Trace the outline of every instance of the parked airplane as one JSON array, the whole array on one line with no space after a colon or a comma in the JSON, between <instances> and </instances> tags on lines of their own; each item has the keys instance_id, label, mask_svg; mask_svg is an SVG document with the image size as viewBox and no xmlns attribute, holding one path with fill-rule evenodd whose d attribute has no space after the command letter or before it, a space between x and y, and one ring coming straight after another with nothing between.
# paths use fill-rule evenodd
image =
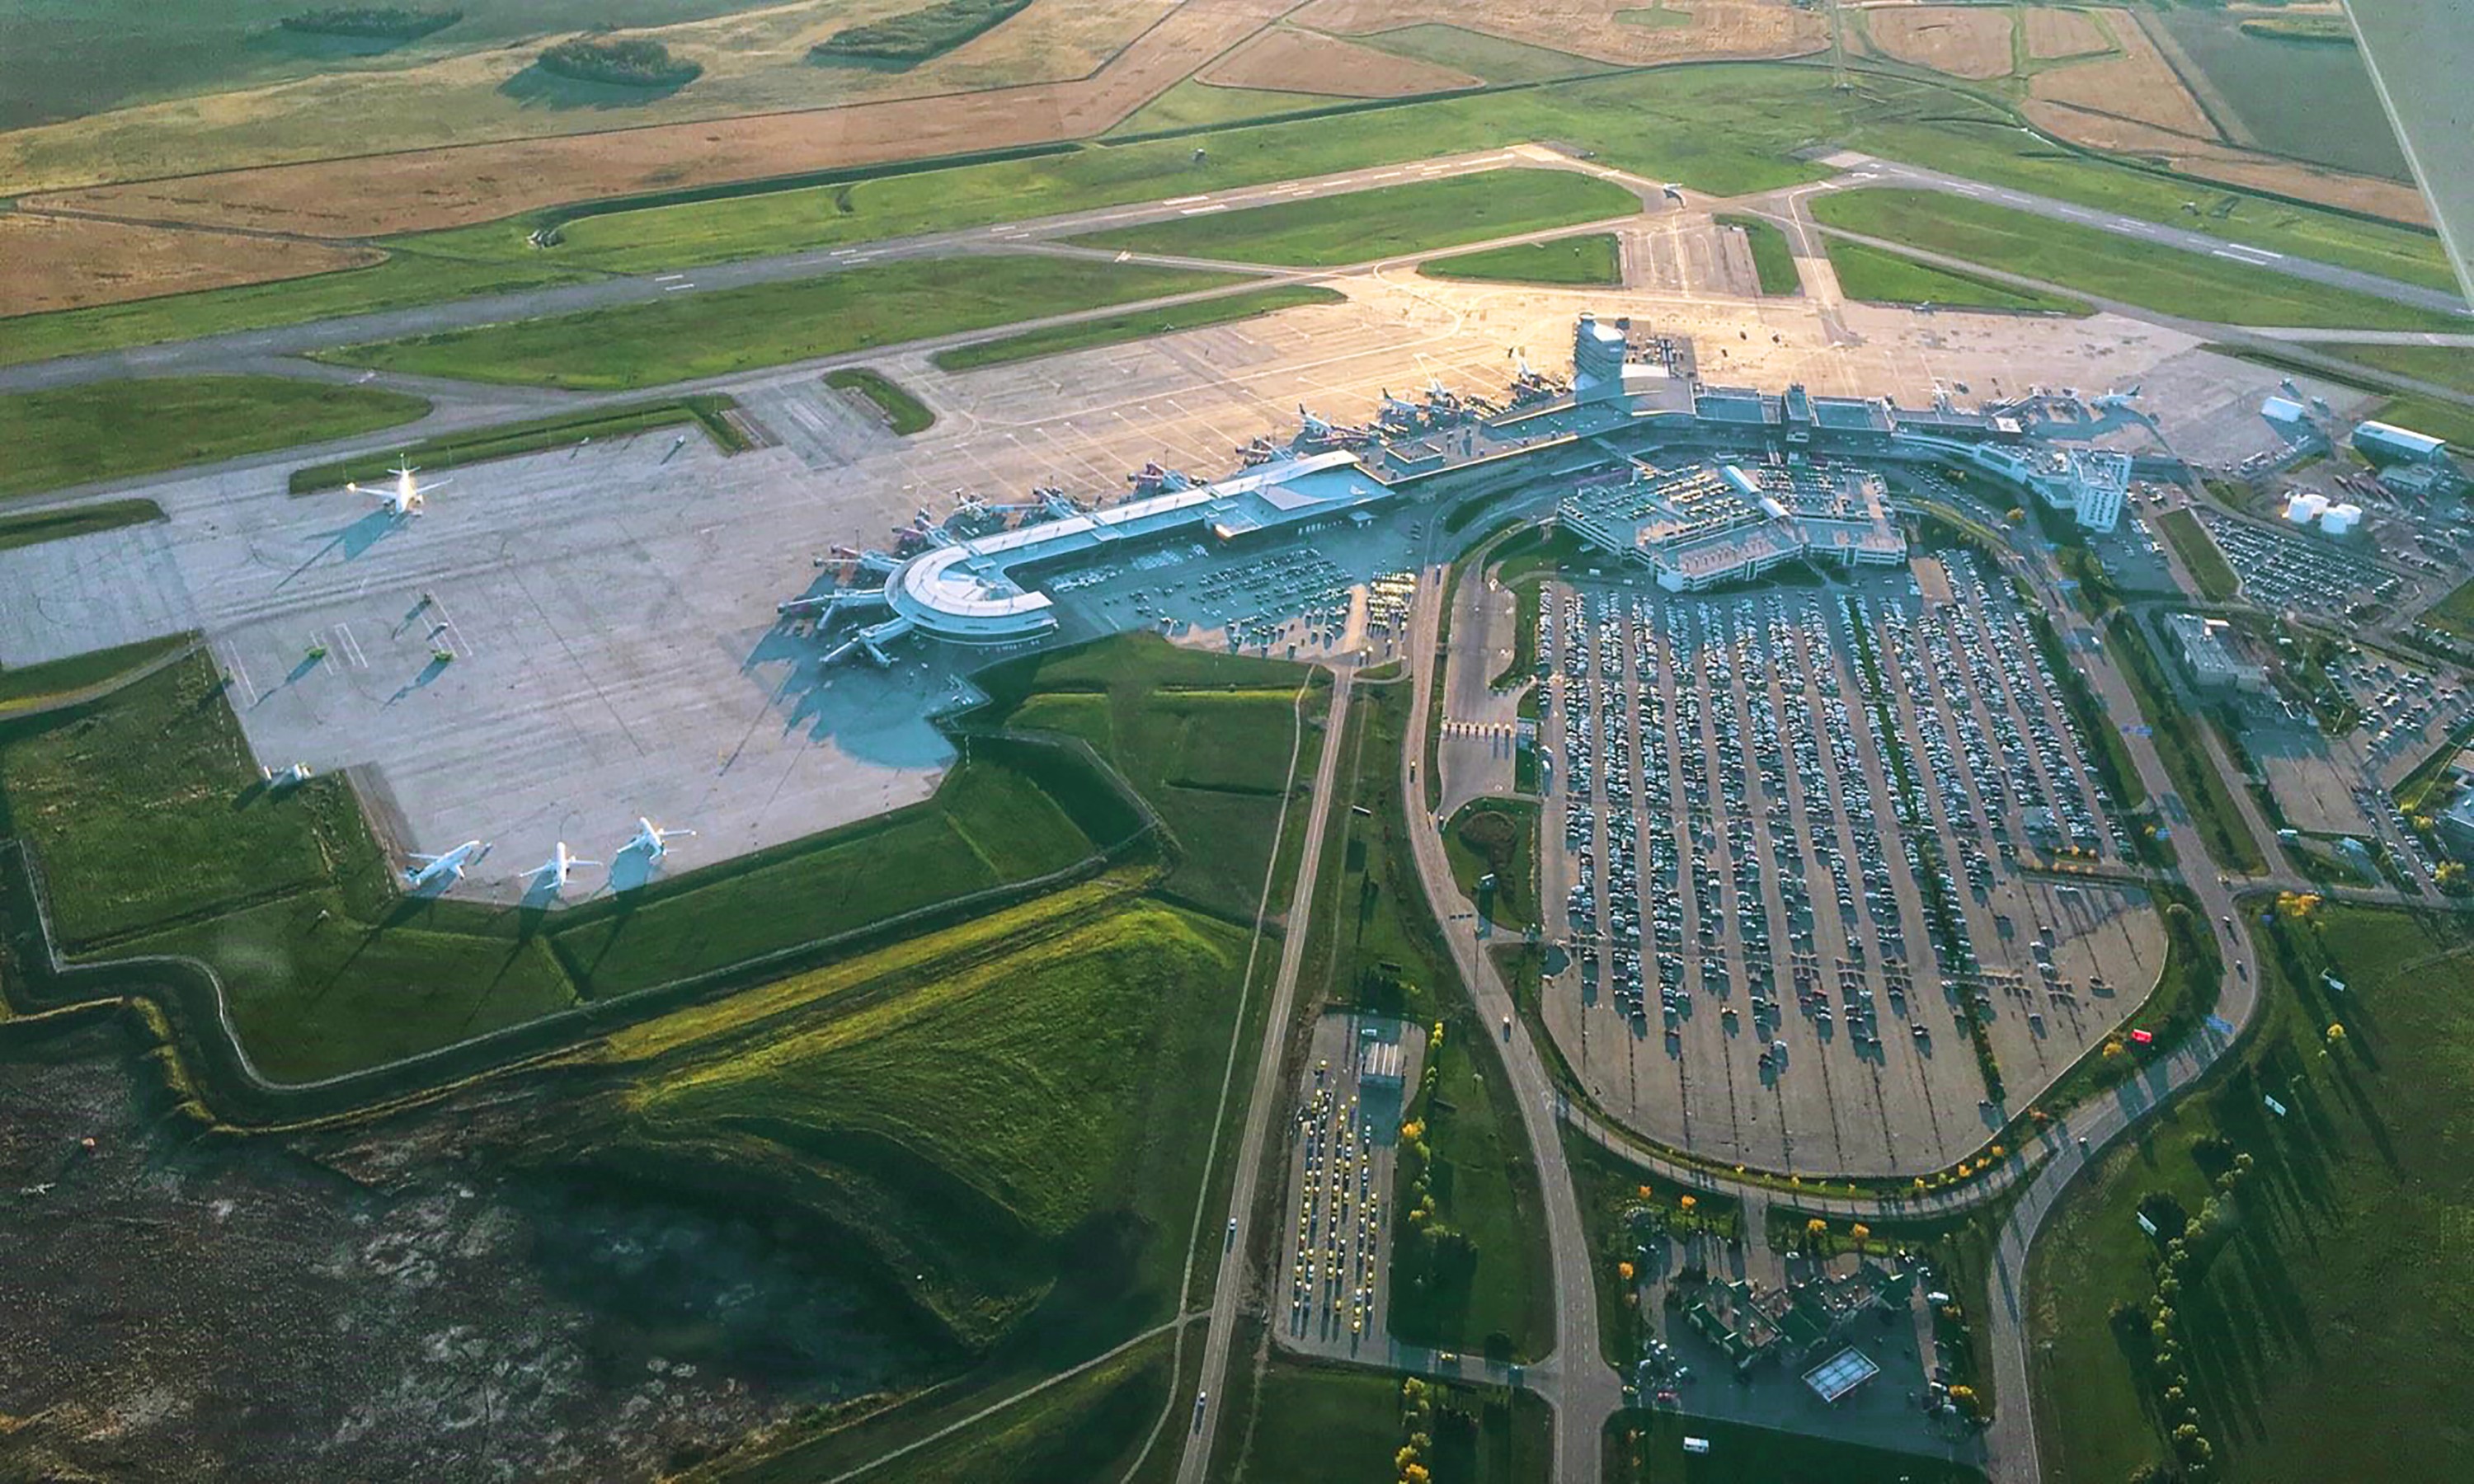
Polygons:
<instances>
[{"instance_id":1,"label":"parked airplane","mask_svg":"<svg viewBox=\"0 0 2474 1484\"><path fill-rule=\"evenodd\" d=\"M693 837L697 832L688 828L664 829L656 826L647 818L639 817L639 832L622 847L622 851L643 851L650 861L660 861L667 852L667 840L678 837Z\"/></svg>"},{"instance_id":2,"label":"parked airplane","mask_svg":"<svg viewBox=\"0 0 2474 1484\"><path fill-rule=\"evenodd\" d=\"M533 870L529 874L538 880L546 878L554 891L562 891L568 886L572 869L576 867L601 867L604 863L573 857L564 841L558 841L552 858Z\"/></svg>"},{"instance_id":3,"label":"parked airplane","mask_svg":"<svg viewBox=\"0 0 2474 1484\"><path fill-rule=\"evenodd\" d=\"M366 488L354 483L348 483L346 488L352 492L370 495L391 514L398 516L406 516L420 514L424 504L426 491L441 488L451 481L440 480L423 488L415 479L418 469L402 460L392 472L393 479L389 487Z\"/></svg>"},{"instance_id":4,"label":"parked airplane","mask_svg":"<svg viewBox=\"0 0 2474 1484\"><path fill-rule=\"evenodd\" d=\"M443 881L461 880L467 867L476 863L491 849L488 843L473 840L465 842L441 855L410 854L409 858L418 864L416 869L408 869L403 873L407 886L416 890Z\"/></svg>"}]
</instances>

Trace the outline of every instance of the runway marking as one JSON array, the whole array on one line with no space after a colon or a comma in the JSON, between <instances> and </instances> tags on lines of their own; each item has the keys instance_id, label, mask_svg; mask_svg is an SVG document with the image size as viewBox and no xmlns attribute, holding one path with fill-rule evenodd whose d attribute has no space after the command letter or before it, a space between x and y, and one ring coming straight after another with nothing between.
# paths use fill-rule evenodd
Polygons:
<instances>
[{"instance_id":1,"label":"runway marking","mask_svg":"<svg viewBox=\"0 0 2474 1484\"><path fill-rule=\"evenodd\" d=\"M686 274L679 272L674 272L653 275L656 282L663 282L684 278Z\"/></svg>"},{"instance_id":2,"label":"runway marking","mask_svg":"<svg viewBox=\"0 0 2474 1484\"><path fill-rule=\"evenodd\" d=\"M1180 215L1191 216L1223 212L1229 208L1224 203L1215 203L1206 205L1182 208Z\"/></svg>"},{"instance_id":3,"label":"runway marking","mask_svg":"<svg viewBox=\"0 0 2474 1484\"><path fill-rule=\"evenodd\" d=\"M1176 206L1208 201L1210 198L1208 193L1169 199L1162 202L1164 205Z\"/></svg>"},{"instance_id":4,"label":"runway marking","mask_svg":"<svg viewBox=\"0 0 2474 1484\"><path fill-rule=\"evenodd\" d=\"M691 290L697 286L691 282L682 282L665 285L664 292L676 292L684 290Z\"/></svg>"},{"instance_id":5,"label":"runway marking","mask_svg":"<svg viewBox=\"0 0 2474 1484\"><path fill-rule=\"evenodd\" d=\"M242 688L247 691L250 703L254 705L260 695L236 647L227 644L222 649L227 668Z\"/></svg>"},{"instance_id":6,"label":"runway marking","mask_svg":"<svg viewBox=\"0 0 2474 1484\"><path fill-rule=\"evenodd\" d=\"M352 633L349 623L339 621L333 629L337 641L337 645L355 669L368 669L369 665L364 653Z\"/></svg>"}]
</instances>

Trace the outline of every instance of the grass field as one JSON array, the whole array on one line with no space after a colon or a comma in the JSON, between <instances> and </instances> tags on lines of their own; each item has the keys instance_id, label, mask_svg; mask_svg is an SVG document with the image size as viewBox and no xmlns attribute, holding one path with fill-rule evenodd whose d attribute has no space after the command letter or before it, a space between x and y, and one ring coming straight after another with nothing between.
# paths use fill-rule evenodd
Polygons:
<instances>
[{"instance_id":1,"label":"grass field","mask_svg":"<svg viewBox=\"0 0 2474 1484\"><path fill-rule=\"evenodd\" d=\"M2446 1477L2467 1440L2454 1369L2433 1358L2454 1353L2464 1318L2462 1235L2474 1214L2474 1167L2461 1135L2474 1070L2462 1049L2474 1039L2474 949L2458 924L2389 910L2330 904L2309 921L2263 928L2263 1021L2231 1068L2104 1160L2093 1184L2082 1184L2036 1246L2029 1281L2035 1388L2050 1480L2112 1482L2167 1454L2151 1397L2133 1380L2149 1340L2144 1311L2134 1331L2109 1323L2108 1307L2147 1297L2156 1248L2134 1222L2142 1198L2162 1193L2195 1216L2234 1154L2255 1161L2226 1234L2198 1242L2202 1257L2175 1301L2195 1405L2223 1476L2272 1484L2343 1476ZM2345 983L2341 994L2321 982L2323 969ZM2326 1039L2329 1023L2346 1027L2341 1043Z\"/></svg>"},{"instance_id":2,"label":"grass field","mask_svg":"<svg viewBox=\"0 0 2474 1484\"><path fill-rule=\"evenodd\" d=\"M1446 850L1464 893L1496 922L1514 930L1539 921L1533 847L1539 827L1538 807L1532 802L1502 800L1479 800L1463 806L1443 831ZM1491 902L1477 886L1481 877L1490 874L1496 878Z\"/></svg>"},{"instance_id":3,"label":"grass field","mask_svg":"<svg viewBox=\"0 0 2474 1484\"><path fill-rule=\"evenodd\" d=\"M1001 1342L1057 1357L1087 1355L1167 1315L1174 1304L1247 951L1244 930L1154 902L1138 901L992 945L994 949L766 1022L755 1037L704 1038L636 1066L616 1096L609 1157L642 1172L711 1166L716 1176L771 1185L788 1209L817 1216L928 1315L959 1352L982 1356Z\"/></svg>"},{"instance_id":4,"label":"grass field","mask_svg":"<svg viewBox=\"0 0 2474 1484\"><path fill-rule=\"evenodd\" d=\"M2463 638L2474 639L2474 580L2470 580L2452 590L2421 615L2424 621Z\"/></svg>"},{"instance_id":5,"label":"grass field","mask_svg":"<svg viewBox=\"0 0 2474 1484\"><path fill-rule=\"evenodd\" d=\"M1198 82L1189 76L1151 101L1102 137L1138 136L1155 132L1225 126L1346 103L1352 100L1312 94L1223 86Z\"/></svg>"},{"instance_id":6,"label":"grass field","mask_svg":"<svg viewBox=\"0 0 2474 1484\"><path fill-rule=\"evenodd\" d=\"M431 406L425 399L396 393L279 377L251 376L191 376L97 382L57 390L0 395L0 444L10 451L0 469L0 499L94 481L125 478L384 428L424 417Z\"/></svg>"},{"instance_id":7,"label":"grass field","mask_svg":"<svg viewBox=\"0 0 2474 1484\"><path fill-rule=\"evenodd\" d=\"M852 368L830 371L822 378L827 386L858 394L876 408L895 435L908 437L934 424L935 414L917 397L881 372L865 368Z\"/></svg>"},{"instance_id":8,"label":"grass field","mask_svg":"<svg viewBox=\"0 0 2474 1484\"><path fill-rule=\"evenodd\" d=\"M2075 299L2029 289L2013 287L1976 275L1930 265L1864 244L1831 236L1824 245L1842 289L1850 299L1895 304L1930 304L1939 307L2087 315L2093 307Z\"/></svg>"},{"instance_id":9,"label":"grass field","mask_svg":"<svg viewBox=\"0 0 2474 1484\"><path fill-rule=\"evenodd\" d=\"M1745 233L1763 295L1793 296L1801 291L1801 281L1789 243L1781 227L1764 218L1735 214L1720 214L1712 219L1720 225L1738 228Z\"/></svg>"},{"instance_id":10,"label":"grass field","mask_svg":"<svg viewBox=\"0 0 2474 1484\"><path fill-rule=\"evenodd\" d=\"M1607 1479L1624 1484L1981 1484L1986 1475L1976 1469L1935 1458L1661 1410L1626 1409L1609 1420L1607 1438ZM1707 1454L1687 1455L1682 1446L1686 1435L1709 1440Z\"/></svg>"},{"instance_id":11,"label":"grass field","mask_svg":"<svg viewBox=\"0 0 2474 1484\"><path fill-rule=\"evenodd\" d=\"M1306 672L1287 663L1178 649L1154 635L1135 634L1075 650L1011 661L977 678L993 699L989 724L1080 738L1122 773L1157 811L1180 850L1162 891L1218 915L1249 922L1263 892L1274 826L1286 801L1298 687Z\"/></svg>"},{"instance_id":12,"label":"grass field","mask_svg":"<svg viewBox=\"0 0 2474 1484\"><path fill-rule=\"evenodd\" d=\"M2333 289L2223 259L2135 240L2090 227L1940 192L1868 188L1824 195L1813 203L1814 217L1825 224L2170 314L2227 323L2402 329L2462 328L2463 321L2352 292Z\"/></svg>"},{"instance_id":13,"label":"grass field","mask_svg":"<svg viewBox=\"0 0 2474 1484\"><path fill-rule=\"evenodd\" d=\"M1607 70L1609 65L1595 60L1444 24L1421 23L1349 38L1364 46L1431 62L1480 77L1490 84L1504 84L1549 81Z\"/></svg>"},{"instance_id":14,"label":"grass field","mask_svg":"<svg viewBox=\"0 0 2474 1484\"><path fill-rule=\"evenodd\" d=\"M593 439L624 438L644 430L696 423L728 452L746 447L745 438L723 416L737 405L734 399L720 395L691 395L665 401L608 408L461 431L411 443L400 448L297 469L289 476L289 491L297 495L339 489L348 482L376 483L387 478L399 462L409 462L418 469L436 472L467 465L578 444Z\"/></svg>"},{"instance_id":15,"label":"grass field","mask_svg":"<svg viewBox=\"0 0 2474 1484\"><path fill-rule=\"evenodd\" d=\"M1516 245L1430 260L1420 265L1419 272L1429 276L1468 281L1494 281L1579 287L1621 285L1622 275L1617 239L1611 233L1591 233L1541 242Z\"/></svg>"},{"instance_id":16,"label":"grass field","mask_svg":"<svg viewBox=\"0 0 2474 1484\"><path fill-rule=\"evenodd\" d=\"M1077 323L937 351L930 359L942 370L957 371L1116 344L1256 318L1293 307L1346 302L1346 297L1335 290L1310 285L1281 285L1198 302Z\"/></svg>"},{"instance_id":17,"label":"grass field","mask_svg":"<svg viewBox=\"0 0 2474 1484\"><path fill-rule=\"evenodd\" d=\"M2376 419L2422 432L2452 444L2461 455L2474 447L2474 409L2415 396L2399 396L2380 406ZM2465 361L2474 361L2474 352L2460 351Z\"/></svg>"},{"instance_id":18,"label":"grass field","mask_svg":"<svg viewBox=\"0 0 2474 1484\"><path fill-rule=\"evenodd\" d=\"M2165 513L2156 522L2197 585L2200 596L2211 602L2226 602L2237 596L2240 581L2215 542L2189 509L2178 509Z\"/></svg>"},{"instance_id":19,"label":"grass field","mask_svg":"<svg viewBox=\"0 0 2474 1484\"><path fill-rule=\"evenodd\" d=\"M1637 213L1640 204L1635 193L1612 182L1568 172L1514 168L1395 185L1111 230L1072 239L1089 247L1291 266L1334 266L1523 233L1573 223Z\"/></svg>"},{"instance_id":20,"label":"grass field","mask_svg":"<svg viewBox=\"0 0 2474 1484\"><path fill-rule=\"evenodd\" d=\"M1242 1465L1244 1478L1311 1484L1348 1484L1395 1476L1395 1457L1409 1433L1403 1411L1402 1377L1392 1373L1313 1365L1282 1357L1265 1369L1255 1393ZM1427 1378L1433 1410L1428 1446L1419 1454L1434 1479L1445 1484L1523 1484L1550 1476L1550 1409L1534 1393Z\"/></svg>"},{"instance_id":21,"label":"grass field","mask_svg":"<svg viewBox=\"0 0 2474 1484\"><path fill-rule=\"evenodd\" d=\"M68 509L0 516L0 551L163 520L166 515L152 499L131 498L90 503Z\"/></svg>"},{"instance_id":22,"label":"grass field","mask_svg":"<svg viewBox=\"0 0 2474 1484\"><path fill-rule=\"evenodd\" d=\"M337 349L319 357L336 363L475 380L587 390L611 390L670 383L1136 300L1210 289L1235 281L1230 275L1031 256L900 261L818 276Z\"/></svg>"},{"instance_id":23,"label":"grass field","mask_svg":"<svg viewBox=\"0 0 2474 1484\"><path fill-rule=\"evenodd\" d=\"M0 669L0 719L36 707L54 705L112 682L193 642L191 635L173 635L12 669ZM0 774L0 786L5 786L6 777ZM6 734L0 732L0 744L5 744Z\"/></svg>"}]
</instances>

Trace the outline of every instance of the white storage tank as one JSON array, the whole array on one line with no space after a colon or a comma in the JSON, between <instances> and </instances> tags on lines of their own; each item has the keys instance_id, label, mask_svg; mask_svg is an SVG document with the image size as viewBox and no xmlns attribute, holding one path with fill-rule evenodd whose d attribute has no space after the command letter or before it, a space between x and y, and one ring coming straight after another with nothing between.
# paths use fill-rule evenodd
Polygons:
<instances>
[{"instance_id":1,"label":"white storage tank","mask_svg":"<svg viewBox=\"0 0 2474 1484\"><path fill-rule=\"evenodd\" d=\"M2349 502L2330 506L2321 517L2321 528L2327 535L2341 537L2350 534L2360 522L2363 513L2361 506Z\"/></svg>"},{"instance_id":2,"label":"white storage tank","mask_svg":"<svg viewBox=\"0 0 2474 1484\"><path fill-rule=\"evenodd\" d=\"M2321 517L2331 506L2327 496L2316 491L2306 491L2292 494L2284 512L2286 520L2298 525L2306 525Z\"/></svg>"}]
</instances>

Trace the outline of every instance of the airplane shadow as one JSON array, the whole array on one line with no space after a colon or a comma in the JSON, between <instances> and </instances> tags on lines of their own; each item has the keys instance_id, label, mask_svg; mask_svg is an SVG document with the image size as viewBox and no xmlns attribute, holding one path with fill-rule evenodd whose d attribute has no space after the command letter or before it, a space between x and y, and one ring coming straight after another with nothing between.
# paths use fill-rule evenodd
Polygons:
<instances>
[{"instance_id":1,"label":"airplane shadow","mask_svg":"<svg viewBox=\"0 0 2474 1484\"><path fill-rule=\"evenodd\" d=\"M400 516L382 505L345 527L322 534L325 543L276 585L279 588L329 555L340 550L344 561L352 561L366 553L408 521L409 516Z\"/></svg>"}]
</instances>

